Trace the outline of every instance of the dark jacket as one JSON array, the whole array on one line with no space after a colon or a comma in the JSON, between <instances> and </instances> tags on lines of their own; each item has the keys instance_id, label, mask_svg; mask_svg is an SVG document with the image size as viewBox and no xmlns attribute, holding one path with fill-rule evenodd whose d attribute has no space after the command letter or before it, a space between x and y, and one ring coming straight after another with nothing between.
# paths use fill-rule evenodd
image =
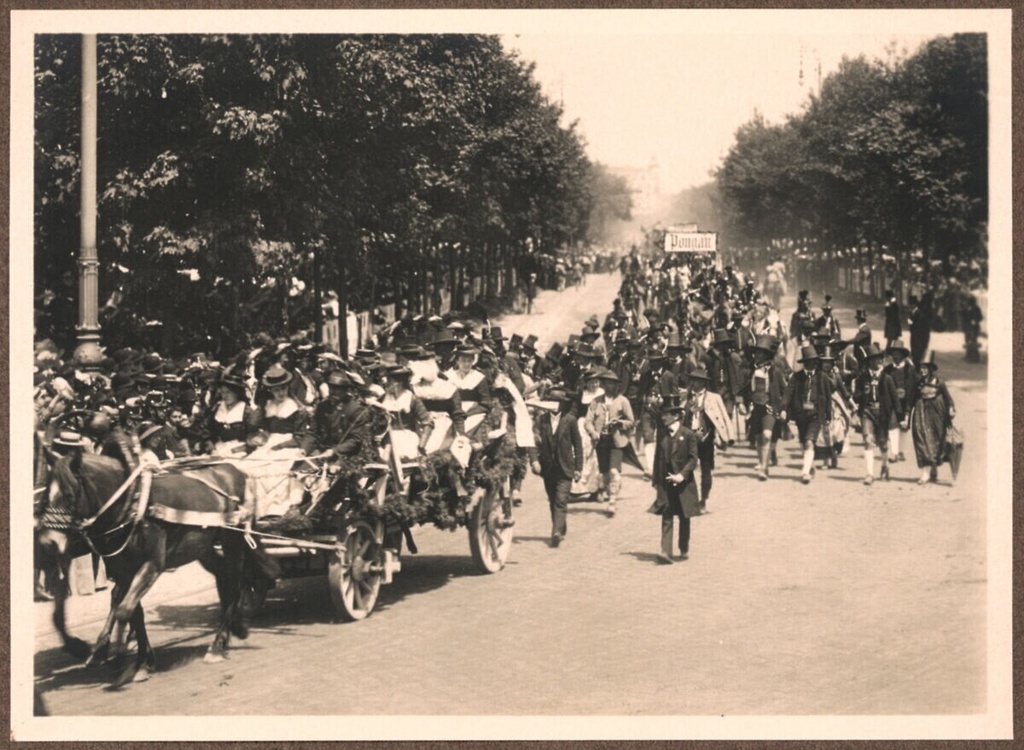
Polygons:
<instances>
[{"instance_id":1,"label":"dark jacket","mask_svg":"<svg viewBox=\"0 0 1024 750\"><path fill-rule=\"evenodd\" d=\"M894 414L897 421L902 421L904 413L892 377L883 370L878 379L877 383L873 383L871 370L865 370L858 376L853 394L862 420L866 418L875 422L876 428L884 430L889 428L891 418Z\"/></svg>"},{"instance_id":2,"label":"dark jacket","mask_svg":"<svg viewBox=\"0 0 1024 750\"><path fill-rule=\"evenodd\" d=\"M885 320L884 335L887 340L893 340L901 337L902 333L902 326L900 318L900 305L894 298L885 303Z\"/></svg>"},{"instance_id":3,"label":"dark jacket","mask_svg":"<svg viewBox=\"0 0 1024 750\"><path fill-rule=\"evenodd\" d=\"M371 410L357 399L353 399L344 404L336 404L329 400L320 403L317 407L308 429L295 435L296 442L308 456L331 448L338 456L350 456L358 454L365 446L371 444Z\"/></svg>"},{"instance_id":4,"label":"dark jacket","mask_svg":"<svg viewBox=\"0 0 1024 750\"><path fill-rule=\"evenodd\" d=\"M660 515L680 515L689 518L700 514L699 496L693 473L698 463L698 441L696 433L680 424L675 435L666 432L659 439L656 447L652 473L652 485L656 488L657 494L654 503L648 508L648 512ZM678 485L670 482L665 478L672 474L683 474L684 481Z\"/></svg>"},{"instance_id":5,"label":"dark jacket","mask_svg":"<svg viewBox=\"0 0 1024 750\"><path fill-rule=\"evenodd\" d=\"M806 414L803 405L808 398L810 389L814 389L813 396L817 416L821 424L826 424L832 419L832 404L831 399L833 388L831 379L819 369L814 371L813 376L806 369L795 373L787 385L783 398L783 407L787 413L787 419L799 420L801 416Z\"/></svg>"},{"instance_id":6,"label":"dark jacket","mask_svg":"<svg viewBox=\"0 0 1024 750\"><path fill-rule=\"evenodd\" d=\"M536 449L541 468L541 473L545 480L572 480L575 472L582 472L583 464L583 442L575 410L570 410L561 414L557 427L553 432L551 425L552 417L551 413L544 413L534 420Z\"/></svg>"}]
</instances>

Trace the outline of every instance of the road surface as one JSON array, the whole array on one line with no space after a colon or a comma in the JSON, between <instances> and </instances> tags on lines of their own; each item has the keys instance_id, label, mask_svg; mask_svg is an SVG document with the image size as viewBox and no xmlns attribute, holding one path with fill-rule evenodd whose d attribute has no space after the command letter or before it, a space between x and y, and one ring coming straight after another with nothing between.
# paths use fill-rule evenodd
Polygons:
<instances>
[{"instance_id":1,"label":"road surface","mask_svg":"<svg viewBox=\"0 0 1024 750\"><path fill-rule=\"evenodd\" d=\"M549 548L549 512L539 478L528 477L509 564L497 575L475 574L465 533L416 529L420 555L403 555L403 571L382 592L375 614L357 624L336 623L323 579L284 583L271 593L246 642L235 642L230 661L210 666L200 661L212 635L216 601L209 577L194 565L164 576L145 603L161 670L148 681L115 693L100 689L107 673L83 670L61 651L48 624L49 605L36 603L35 684L54 715L324 715L357 714L448 715L581 715L962 714L985 710L986 551L985 518L986 367L962 363L957 334L937 334L933 337L967 443L960 481L953 487L943 466L940 484L918 487L911 445L904 448L911 461L894 466L892 481L865 487L861 444L857 437L836 471L820 472L809 486L802 486L795 442L780 443L780 466L767 484L755 480L753 451L740 445L719 457L708 515L695 519L689 560L666 566L656 564L660 519L645 512L653 492L636 471L627 470L618 516L609 520L596 503L571 504L568 537L559 549ZM619 283L617 274L592 276L583 289L540 293L533 314L504 317L504 331L538 335L544 348L556 338L563 341L594 312L603 320ZM99 594L71 600L73 631L90 638L98 631L108 597ZM837 296L843 326L851 328L853 306ZM876 307L872 322L877 332L882 319Z\"/></svg>"}]
</instances>

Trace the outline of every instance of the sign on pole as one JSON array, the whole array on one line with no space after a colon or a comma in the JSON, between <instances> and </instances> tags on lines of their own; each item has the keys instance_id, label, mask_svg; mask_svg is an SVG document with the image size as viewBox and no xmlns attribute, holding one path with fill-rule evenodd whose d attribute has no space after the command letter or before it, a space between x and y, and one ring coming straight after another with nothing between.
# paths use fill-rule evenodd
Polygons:
<instances>
[{"instance_id":1,"label":"sign on pole","mask_svg":"<svg viewBox=\"0 0 1024 750\"><path fill-rule=\"evenodd\" d=\"M670 232L665 233L665 240L664 249L666 253L688 252L711 253L717 252L717 232Z\"/></svg>"}]
</instances>

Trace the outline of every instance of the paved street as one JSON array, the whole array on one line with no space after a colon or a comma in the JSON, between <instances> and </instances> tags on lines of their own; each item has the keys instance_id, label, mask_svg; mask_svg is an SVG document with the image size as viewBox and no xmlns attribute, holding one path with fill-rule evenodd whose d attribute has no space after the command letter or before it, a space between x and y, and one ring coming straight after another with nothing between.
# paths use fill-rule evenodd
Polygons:
<instances>
[{"instance_id":1,"label":"paved street","mask_svg":"<svg viewBox=\"0 0 1024 750\"><path fill-rule=\"evenodd\" d=\"M967 442L960 481L951 487L948 467L941 467L939 484L919 487L911 444L904 449L910 460L895 466L893 480L865 487L861 439L849 446L838 471L820 472L809 486L801 485L795 442L780 443L780 466L766 485L755 480L753 451L738 445L719 459L708 515L694 520L690 559L670 566L656 565L660 520L646 512L653 492L634 469L627 472L618 516L609 520L596 503L571 504L568 537L560 549L549 549L549 512L538 477L528 477L524 504L517 512L517 539L506 569L495 575L475 574L465 534L416 529L420 555L404 555L402 572L383 591L375 614L361 623L336 623L323 578L282 584L227 663L203 665L216 605L211 579L192 566L163 577L146 603L161 670L149 681L116 693L101 690L104 672L85 672L59 651L48 625L49 605L37 604L36 677L50 712L63 715L382 714L609 714L624 715L893 714L971 714L985 709L986 499L986 369L962 363L960 334L936 334L933 339ZM500 322L505 332L535 333L546 347L556 337L563 340L594 312L603 320L619 283L617 274L591 277L585 288L540 294L534 315L507 316ZM91 638L99 628L107 597L101 594L71 600L73 632ZM852 305L836 296L844 329L852 329Z\"/></svg>"}]
</instances>

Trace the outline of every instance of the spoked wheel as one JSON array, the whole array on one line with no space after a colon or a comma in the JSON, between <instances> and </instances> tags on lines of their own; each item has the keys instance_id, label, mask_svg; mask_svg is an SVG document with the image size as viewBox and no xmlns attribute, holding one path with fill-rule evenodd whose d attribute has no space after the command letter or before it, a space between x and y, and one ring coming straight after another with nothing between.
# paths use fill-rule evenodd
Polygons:
<instances>
[{"instance_id":1,"label":"spoked wheel","mask_svg":"<svg viewBox=\"0 0 1024 750\"><path fill-rule=\"evenodd\" d=\"M342 548L331 555L328 574L331 595L335 608L343 618L350 621L361 620L370 615L376 603L384 575L384 553L374 529L364 521L349 525Z\"/></svg>"},{"instance_id":2,"label":"spoked wheel","mask_svg":"<svg viewBox=\"0 0 1024 750\"><path fill-rule=\"evenodd\" d=\"M473 509L468 529L471 555L481 572L496 573L504 567L513 543L514 533L514 521L512 517L512 504L510 498L502 498L497 491L492 489L485 492Z\"/></svg>"}]
</instances>

